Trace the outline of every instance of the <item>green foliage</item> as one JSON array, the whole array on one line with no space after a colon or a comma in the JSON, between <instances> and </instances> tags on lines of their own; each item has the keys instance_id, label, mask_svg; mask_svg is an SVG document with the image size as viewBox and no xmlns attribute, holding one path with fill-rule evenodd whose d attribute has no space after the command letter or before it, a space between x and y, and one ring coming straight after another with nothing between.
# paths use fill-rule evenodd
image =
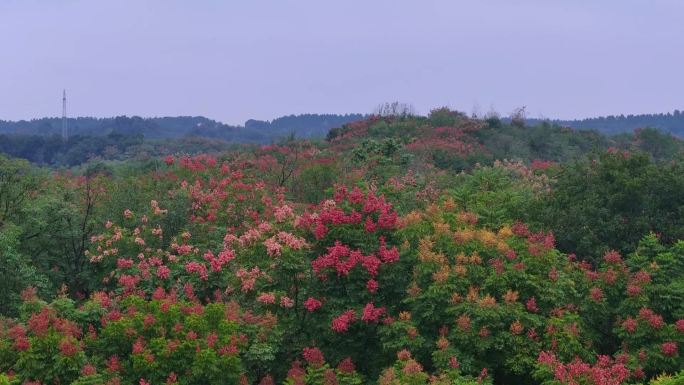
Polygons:
<instances>
[{"instance_id":1,"label":"green foliage","mask_svg":"<svg viewBox=\"0 0 684 385\"><path fill-rule=\"evenodd\" d=\"M0 373L0 385L11 385L12 383L8 377L4 374Z\"/></svg>"},{"instance_id":2,"label":"green foliage","mask_svg":"<svg viewBox=\"0 0 684 385\"><path fill-rule=\"evenodd\" d=\"M105 376L104 376L100 374L96 374L92 375L88 375L82 376L78 378L69 385L101 385L105 383L106 383L106 381Z\"/></svg>"},{"instance_id":3,"label":"green foliage","mask_svg":"<svg viewBox=\"0 0 684 385\"><path fill-rule=\"evenodd\" d=\"M545 174L537 173L526 167L522 163L504 162L506 163L497 162L491 167L475 167L471 172L458 175L454 181L455 186L448 190L449 194L459 206L466 210L477 214L479 223L493 228L497 228L505 224L512 224L516 219L525 218L535 200L544 196L550 187L550 180Z\"/></svg>"},{"instance_id":4,"label":"green foliage","mask_svg":"<svg viewBox=\"0 0 684 385\"><path fill-rule=\"evenodd\" d=\"M41 193L26 210L27 217L22 224L23 229L21 251L25 254L31 256L34 264L40 271L49 276L54 286L58 288L64 284L71 293L83 295L92 290L95 277L86 252L95 229L104 224L102 199L108 191L108 177L103 175L95 175L76 178L59 177L44 182Z\"/></svg>"},{"instance_id":5,"label":"green foliage","mask_svg":"<svg viewBox=\"0 0 684 385\"><path fill-rule=\"evenodd\" d=\"M38 178L36 172L27 161L19 159L10 159L0 154L0 229L5 222L21 220L25 209L35 190L38 186Z\"/></svg>"},{"instance_id":6,"label":"green foliage","mask_svg":"<svg viewBox=\"0 0 684 385\"><path fill-rule=\"evenodd\" d=\"M84 352L81 351L71 356L64 355L60 354L61 335L52 332L39 338L30 338L31 346L27 351L20 352L17 360L13 367L16 371L23 374L25 379L36 379L42 382L49 383L70 383L79 376L80 368L85 362L86 357Z\"/></svg>"},{"instance_id":7,"label":"green foliage","mask_svg":"<svg viewBox=\"0 0 684 385\"><path fill-rule=\"evenodd\" d=\"M431 110L428 118L430 125L434 127L455 126L460 119L464 117L460 112L451 111L448 107L444 107Z\"/></svg>"},{"instance_id":8,"label":"green foliage","mask_svg":"<svg viewBox=\"0 0 684 385\"><path fill-rule=\"evenodd\" d=\"M653 159L657 161L669 160L674 159L681 155L684 150L684 146L680 140L672 135L653 128L644 128L635 131L633 142L633 146L638 150L650 154Z\"/></svg>"},{"instance_id":9,"label":"green foliage","mask_svg":"<svg viewBox=\"0 0 684 385\"><path fill-rule=\"evenodd\" d=\"M371 139L362 141L359 147L355 148L352 152L352 159L355 163L360 164L368 162L376 162L381 164L391 162L401 147L401 145L399 141L393 138L387 138L380 141L372 140Z\"/></svg>"},{"instance_id":10,"label":"green foliage","mask_svg":"<svg viewBox=\"0 0 684 385\"><path fill-rule=\"evenodd\" d=\"M608 147L609 139L595 132L589 131L577 131L547 124L521 127L509 124L504 124L497 120L490 122L480 130L474 133L478 140L490 153L493 159L510 159L531 161L537 159L543 160L566 161L580 158L591 151Z\"/></svg>"},{"instance_id":11,"label":"green foliage","mask_svg":"<svg viewBox=\"0 0 684 385\"><path fill-rule=\"evenodd\" d=\"M45 293L48 285L46 278L40 274L34 266L32 266L30 259L18 252L20 231L16 226L7 224L0 227L0 294L0 315L11 316L16 316L18 313L18 308L21 303L20 293L28 287L33 287Z\"/></svg>"},{"instance_id":12,"label":"green foliage","mask_svg":"<svg viewBox=\"0 0 684 385\"><path fill-rule=\"evenodd\" d=\"M643 235L652 232L658 233L664 241L671 242L684 236L684 174L681 163L656 164L645 154L602 153L587 159L565 165L559 174L551 195L540 202L539 211L531 213L535 221L545 228L553 230L561 250L578 254L582 258L594 260L608 250L614 249L626 254L634 249Z\"/></svg>"},{"instance_id":13,"label":"green foliage","mask_svg":"<svg viewBox=\"0 0 684 385\"><path fill-rule=\"evenodd\" d=\"M337 175L339 172L335 164L327 164L315 164L305 168L291 180L289 190L296 201L304 202L314 204L323 200L329 195L329 191L337 182Z\"/></svg>"},{"instance_id":14,"label":"green foliage","mask_svg":"<svg viewBox=\"0 0 684 385\"><path fill-rule=\"evenodd\" d=\"M684 385L684 370L671 376L669 375L662 375L651 381L648 385Z\"/></svg>"}]
</instances>

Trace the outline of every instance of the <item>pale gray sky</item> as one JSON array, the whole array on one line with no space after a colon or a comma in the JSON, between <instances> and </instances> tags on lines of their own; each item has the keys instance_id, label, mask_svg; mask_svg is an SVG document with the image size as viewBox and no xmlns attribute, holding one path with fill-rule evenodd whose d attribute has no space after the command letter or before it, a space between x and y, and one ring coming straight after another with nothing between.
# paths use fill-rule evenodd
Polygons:
<instances>
[{"instance_id":1,"label":"pale gray sky","mask_svg":"<svg viewBox=\"0 0 684 385\"><path fill-rule=\"evenodd\" d=\"M413 104L420 113L444 105L470 113L477 104L483 113L493 107L505 115L518 106L526 105L531 116L567 118L626 113L665 112L684 108L684 0L226 0L0 0L0 119L21 119L61 115L61 90L67 88L70 115L101 117L119 115L157 116L202 115L236 125L249 118L270 119L284 114L314 112L369 112L380 102L397 100Z\"/></svg>"}]
</instances>

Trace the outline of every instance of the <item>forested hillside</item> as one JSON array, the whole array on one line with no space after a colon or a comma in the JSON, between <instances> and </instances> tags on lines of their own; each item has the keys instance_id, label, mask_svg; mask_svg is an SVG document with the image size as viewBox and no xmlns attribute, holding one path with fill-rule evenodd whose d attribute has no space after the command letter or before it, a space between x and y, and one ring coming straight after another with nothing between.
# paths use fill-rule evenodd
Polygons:
<instances>
[{"instance_id":1,"label":"forested hillside","mask_svg":"<svg viewBox=\"0 0 684 385\"><path fill-rule=\"evenodd\" d=\"M15 157L0 157L0 384L147 384L466 385L486 384L575 385L675 385L684 382L684 171L682 141L653 128L614 137L555 125L473 119L442 107L425 116L373 116L338 126L321 141L287 138L265 145L216 146L216 141L132 143L111 158L99 155L72 168L46 168ZM115 135L104 136L118 147Z\"/></svg>"},{"instance_id":2,"label":"forested hillside","mask_svg":"<svg viewBox=\"0 0 684 385\"><path fill-rule=\"evenodd\" d=\"M149 156L159 156L165 153L184 151L192 154L212 150L227 150L238 144L271 144L289 137L315 140L322 139L345 124L364 119L364 115L304 114L280 117L271 121L248 120L244 126L231 126L202 117L174 117L152 118L129 117L68 119L70 138L66 143L61 138L61 119L49 118L15 122L0 121L0 153L26 159L36 164L66 167L76 166L92 159L117 160ZM676 111L672 114L635 115L568 121L547 121L527 119L524 131L509 118L501 119L494 117L485 120L489 127L476 134L483 137L473 139L493 151L486 156L497 158L505 156L546 159L567 159L595 148L610 146L625 148L634 146L636 141L646 142L636 146L660 146L645 151L664 151L664 154L653 154L659 158L672 156L679 145L669 139L669 134L680 137L684 134L684 114ZM482 141L497 141L488 143Z\"/></svg>"}]
</instances>

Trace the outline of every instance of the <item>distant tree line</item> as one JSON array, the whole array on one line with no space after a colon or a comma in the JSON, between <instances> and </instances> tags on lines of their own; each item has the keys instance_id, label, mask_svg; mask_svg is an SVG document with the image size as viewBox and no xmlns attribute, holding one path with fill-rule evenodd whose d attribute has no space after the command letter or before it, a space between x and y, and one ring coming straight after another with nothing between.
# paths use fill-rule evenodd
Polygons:
<instances>
[{"instance_id":1,"label":"distant tree line","mask_svg":"<svg viewBox=\"0 0 684 385\"><path fill-rule=\"evenodd\" d=\"M295 137L312 138L323 138L331 128L337 127L349 122L364 119L363 114L304 114L280 117L271 121L249 120L242 126L229 125L200 116L160 117L147 118L122 116L111 118L94 118L90 117L68 118L69 135L98 136L105 136L111 133L126 135L142 135L147 139L175 139L195 136L220 139L226 141L244 143L269 143L294 133ZM61 134L62 118L42 118L28 121L0 121L0 134L11 134L49 136Z\"/></svg>"},{"instance_id":2,"label":"distant tree line","mask_svg":"<svg viewBox=\"0 0 684 385\"><path fill-rule=\"evenodd\" d=\"M631 132L636 129L648 127L658 129L680 137L684 137L684 112L675 109L672 113L647 114L633 115L624 115L600 117L577 120L551 120L552 123L579 129L595 130L607 135L613 135L627 132ZM527 119L527 125L535 125L543 122L545 120L539 119Z\"/></svg>"},{"instance_id":3,"label":"distant tree line","mask_svg":"<svg viewBox=\"0 0 684 385\"><path fill-rule=\"evenodd\" d=\"M60 136L54 135L47 136L14 134L0 134L0 152L15 157L26 159L33 163L49 165L74 166L84 163L94 158L113 159L121 159L130 147L142 144L143 140L143 135L139 133L135 134L125 135L119 132L110 132L107 136L77 135L71 137L65 143Z\"/></svg>"},{"instance_id":4,"label":"distant tree line","mask_svg":"<svg viewBox=\"0 0 684 385\"><path fill-rule=\"evenodd\" d=\"M245 122L245 130L268 134L280 137L287 136L291 134L299 138L321 138L325 137L330 129L341 126L347 123L364 119L366 116L362 114L346 114L342 115L332 114L304 114L284 116L270 121L255 120L251 119Z\"/></svg>"}]
</instances>

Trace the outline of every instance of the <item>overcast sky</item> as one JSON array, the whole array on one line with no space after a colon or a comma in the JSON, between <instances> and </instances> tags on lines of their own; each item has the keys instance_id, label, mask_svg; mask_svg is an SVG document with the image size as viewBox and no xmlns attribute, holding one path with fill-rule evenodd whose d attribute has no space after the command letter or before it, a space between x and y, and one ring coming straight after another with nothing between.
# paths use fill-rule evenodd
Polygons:
<instances>
[{"instance_id":1,"label":"overcast sky","mask_svg":"<svg viewBox=\"0 0 684 385\"><path fill-rule=\"evenodd\" d=\"M434 107L447 106L470 113L476 108L483 114L493 108L504 115L524 104L532 117L570 118L625 113L666 112L684 108L684 0L236 0L230 1L180 0L0 0L0 119L11 120L61 115L61 89L67 88L69 116L108 116L125 115L156 116L201 115L237 125L249 118L270 119L286 114L311 112L320 113L371 112L378 103L396 100L412 104L421 114Z\"/></svg>"}]
</instances>

